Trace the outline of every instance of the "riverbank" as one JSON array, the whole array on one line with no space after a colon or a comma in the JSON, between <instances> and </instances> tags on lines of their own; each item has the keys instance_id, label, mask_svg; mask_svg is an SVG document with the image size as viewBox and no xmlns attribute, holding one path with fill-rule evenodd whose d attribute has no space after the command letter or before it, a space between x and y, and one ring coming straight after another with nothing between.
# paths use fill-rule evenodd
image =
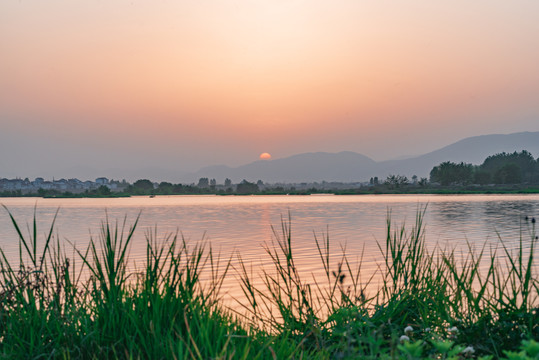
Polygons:
<instances>
[{"instance_id":1,"label":"riverbank","mask_svg":"<svg viewBox=\"0 0 539 360\"><path fill-rule=\"evenodd\" d=\"M164 192L157 189L144 191L128 192L115 192L101 193L95 192L71 193L69 192L41 193L0 192L0 197L31 197L54 198L118 198L136 196L185 195L218 195L222 196L237 195L313 195L322 194L345 195L401 195L405 194L426 195L447 195L470 194L539 194L539 185L514 185L468 186L416 186L410 185L393 188L381 185L379 186L369 186L347 189L298 189L294 188L284 189L268 189L251 192L242 192L219 190L221 191L213 191L210 189L198 189L191 191L184 191L178 192L168 191Z\"/></svg>"},{"instance_id":2,"label":"riverbank","mask_svg":"<svg viewBox=\"0 0 539 360\"><path fill-rule=\"evenodd\" d=\"M208 245L191 246L174 234L158 240L152 233L146 234L147 248L145 266L135 272L128 272L127 254L136 224L126 227L104 223L100 237L70 257L54 236L54 223L43 238L37 238L37 228L26 237L18 230L23 264L9 263L4 256L1 261L0 326L0 352L7 358L49 357L56 358L255 358L263 359L302 358L314 359L373 358L469 358L484 356L509 357L504 351L518 351L524 346L530 358L536 357L539 337L538 278L534 271L535 223L530 222L531 234L506 263L495 254L470 253L460 260L450 251L428 252L425 247L421 212L413 229L394 228L388 220L386 242L380 244L380 275L383 280L377 293L369 296L364 290L371 280L361 278L361 265L353 266L344 255L339 262L331 261L329 241L326 237L312 243L318 249L320 266L327 275L314 281L301 276L296 268L289 222L284 222L274 247L265 249L274 269L261 274L253 274L246 263L232 269L228 260L216 258ZM236 277L245 295L242 313L233 312L222 304L220 290L224 277ZM490 264L486 272L477 271L483 255ZM255 276L262 276L262 286L255 286ZM13 224L16 229L22 228L13 217Z\"/></svg>"}]
</instances>

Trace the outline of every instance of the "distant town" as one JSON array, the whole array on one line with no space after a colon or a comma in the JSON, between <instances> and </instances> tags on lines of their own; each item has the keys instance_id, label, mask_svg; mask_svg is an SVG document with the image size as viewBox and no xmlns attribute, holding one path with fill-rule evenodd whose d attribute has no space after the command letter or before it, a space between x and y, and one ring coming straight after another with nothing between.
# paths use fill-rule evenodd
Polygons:
<instances>
[{"instance_id":1,"label":"distant town","mask_svg":"<svg viewBox=\"0 0 539 360\"><path fill-rule=\"evenodd\" d=\"M100 177L92 181L82 181L76 178L68 179L60 179L46 180L41 177L37 177L32 181L27 178L23 179L18 178L12 179L0 178L0 192L20 192L21 194L36 193L47 191L70 192L76 194L99 189L102 185L112 191L121 191L127 188L129 185L125 180L121 181L110 180L105 177Z\"/></svg>"}]
</instances>

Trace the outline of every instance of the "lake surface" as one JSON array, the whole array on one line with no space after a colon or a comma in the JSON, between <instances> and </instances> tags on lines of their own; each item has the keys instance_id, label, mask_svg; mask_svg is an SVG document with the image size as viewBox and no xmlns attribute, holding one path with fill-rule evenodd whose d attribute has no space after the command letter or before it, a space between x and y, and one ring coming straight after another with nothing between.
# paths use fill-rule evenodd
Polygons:
<instances>
[{"instance_id":1,"label":"lake surface","mask_svg":"<svg viewBox=\"0 0 539 360\"><path fill-rule=\"evenodd\" d=\"M525 249L530 246L531 223L524 220L526 216L539 218L539 195L370 195L348 196L313 195L309 196L167 196L106 199L73 199L1 198L0 202L10 210L25 233L27 224L32 224L34 208L36 208L39 239L44 239L55 213L59 209L55 231L70 253L71 243L84 250L91 236L98 238L102 221L122 223L126 216L128 225L132 224L140 212L140 219L130 253L130 260L139 264L145 257L145 233L156 230L159 238L177 230L192 244L204 239L223 257L232 257L234 263L238 255L255 270L268 264L270 259L265 253L263 244L271 244L273 238L272 225L279 233L282 219L286 221L291 217L292 238L297 265L304 272L320 276L322 269L314 239L329 236L336 265L342 248L346 248L346 255L350 260L359 259L363 251L362 268L365 274L375 271L382 259L377 243L384 244L387 230L386 221L390 212L392 222L399 226L404 222L409 230L414 224L417 212L426 207L424 222L428 247L455 248L464 254L468 251L467 243L478 249L485 245L489 249L500 248L501 239L509 249L517 248L522 234ZM0 217L0 245L10 260L18 257L18 238L6 211L2 210ZM234 291L236 280L225 283L225 289Z\"/></svg>"}]
</instances>

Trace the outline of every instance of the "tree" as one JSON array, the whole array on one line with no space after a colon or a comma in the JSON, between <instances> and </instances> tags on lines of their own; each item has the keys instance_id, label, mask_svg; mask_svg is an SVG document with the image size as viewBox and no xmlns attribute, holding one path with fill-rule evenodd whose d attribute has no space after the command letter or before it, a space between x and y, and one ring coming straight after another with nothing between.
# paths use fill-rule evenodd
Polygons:
<instances>
[{"instance_id":1,"label":"tree","mask_svg":"<svg viewBox=\"0 0 539 360\"><path fill-rule=\"evenodd\" d=\"M103 196L107 196L111 194L111 192L110 188L104 185L101 185L97 190L97 194Z\"/></svg>"},{"instance_id":2,"label":"tree","mask_svg":"<svg viewBox=\"0 0 539 360\"><path fill-rule=\"evenodd\" d=\"M173 184L169 182L161 182L158 187L157 189L159 193L163 194L168 195L173 193Z\"/></svg>"},{"instance_id":3,"label":"tree","mask_svg":"<svg viewBox=\"0 0 539 360\"><path fill-rule=\"evenodd\" d=\"M509 183L534 182L539 180L539 164L528 151L524 150L520 152L507 153L503 152L487 157L483 163L479 167L482 172L489 173L493 182L496 183Z\"/></svg>"},{"instance_id":4,"label":"tree","mask_svg":"<svg viewBox=\"0 0 539 360\"><path fill-rule=\"evenodd\" d=\"M371 177L369 183L371 185L379 185L379 181L378 177Z\"/></svg>"},{"instance_id":5,"label":"tree","mask_svg":"<svg viewBox=\"0 0 539 360\"><path fill-rule=\"evenodd\" d=\"M209 179L206 177L204 177L199 179L197 187L201 188L205 188L209 187Z\"/></svg>"},{"instance_id":6,"label":"tree","mask_svg":"<svg viewBox=\"0 0 539 360\"><path fill-rule=\"evenodd\" d=\"M398 175L389 175L384 182L384 184L390 188L398 188L401 186L408 184L409 182L408 178L406 176Z\"/></svg>"},{"instance_id":7,"label":"tree","mask_svg":"<svg viewBox=\"0 0 539 360\"><path fill-rule=\"evenodd\" d=\"M242 194L250 194L255 193L259 191L258 185L254 183L249 182L245 179L237 185L237 187L236 192Z\"/></svg>"},{"instance_id":8,"label":"tree","mask_svg":"<svg viewBox=\"0 0 539 360\"><path fill-rule=\"evenodd\" d=\"M458 164L452 162L446 161L435 167L431 170L430 175L430 182L438 182L443 185L462 184L466 184L471 182L474 170L473 165L464 163L462 162Z\"/></svg>"},{"instance_id":9,"label":"tree","mask_svg":"<svg viewBox=\"0 0 539 360\"><path fill-rule=\"evenodd\" d=\"M153 184L150 180L144 179L139 179L133 184L133 188L141 192L146 192L152 190L153 190Z\"/></svg>"},{"instance_id":10,"label":"tree","mask_svg":"<svg viewBox=\"0 0 539 360\"><path fill-rule=\"evenodd\" d=\"M232 183L232 181L228 178L226 178L224 182L225 187L231 187Z\"/></svg>"},{"instance_id":11,"label":"tree","mask_svg":"<svg viewBox=\"0 0 539 360\"><path fill-rule=\"evenodd\" d=\"M508 163L496 171L494 175L494 179L495 183L502 184L516 184L522 182L522 176L520 167L514 163Z\"/></svg>"},{"instance_id":12,"label":"tree","mask_svg":"<svg viewBox=\"0 0 539 360\"><path fill-rule=\"evenodd\" d=\"M520 152L507 153L503 152L487 157L480 166L474 166L470 164L466 164L462 162L458 164L448 161L440 164L432 169L430 173L430 181L439 183L443 185L463 185L472 182L482 185L493 183L502 184L539 183L539 157L536 161L528 151L524 150Z\"/></svg>"},{"instance_id":13,"label":"tree","mask_svg":"<svg viewBox=\"0 0 539 360\"><path fill-rule=\"evenodd\" d=\"M474 183L476 184L485 185L491 183L492 179L492 177L490 173L486 171L482 170L477 170L474 175Z\"/></svg>"}]
</instances>

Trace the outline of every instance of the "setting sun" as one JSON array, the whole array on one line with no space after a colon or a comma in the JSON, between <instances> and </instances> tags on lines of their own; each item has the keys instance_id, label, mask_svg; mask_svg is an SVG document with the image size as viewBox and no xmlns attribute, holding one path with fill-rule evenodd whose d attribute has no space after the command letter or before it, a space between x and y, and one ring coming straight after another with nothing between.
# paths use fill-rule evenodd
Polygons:
<instances>
[{"instance_id":1,"label":"setting sun","mask_svg":"<svg viewBox=\"0 0 539 360\"><path fill-rule=\"evenodd\" d=\"M271 160L271 154L270 154L266 152L265 152L261 154L260 154L259 158L262 160Z\"/></svg>"}]
</instances>

